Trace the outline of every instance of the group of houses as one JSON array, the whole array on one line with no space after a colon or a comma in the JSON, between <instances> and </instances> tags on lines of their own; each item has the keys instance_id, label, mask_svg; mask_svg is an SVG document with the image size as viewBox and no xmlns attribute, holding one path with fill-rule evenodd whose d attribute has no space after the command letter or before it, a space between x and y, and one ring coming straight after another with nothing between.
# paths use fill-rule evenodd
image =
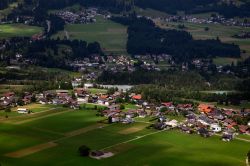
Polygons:
<instances>
[{"instance_id":1,"label":"group of houses","mask_svg":"<svg viewBox=\"0 0 250 166\"><path fill-rule=\"evenodd\" d=\"M246 27L250 27L250 22L246 21L241 21L237 19L231 18L226 18L222 16L214 14L213 14L209 17L205 18L201 18L193 16L188 15L182 16L169 16L166 18L160 18L167 22L186 22L198 24L219 24L227 26L235 26Z\"/></svg>"},{"instance_id":2,"label":"group of houses","mask_svg":"<svg viewBox=\"0 0 250 166\"><path fill-rule=\"evenodd\" d=\"M158 120L152 122L153 127L160 130L167 129L176 128L188 134L196 133L204 137L208 137L214 134L220 134L223 141L230 141L238 134L250 134L250 123L240 122L245 118L250 116L250 109L235 110L233 109L218 108L212 105L204 104L200 104L197 106L189 103L183 104L175 104L172 102L165 102L158 104L149 103L143 99L142 95L133 93L126 95L121 91L118 90L111 94L101 93L94 94L90 92L88 88L93 87L93 84L84 84L84 88L75 88L72 92L68 90L56 90L46 91L36 94L26 93L25 92L21 99L16 97L15 93L12 92L4 93L0 99L0 105L2 108L18 106L21 100L23 105L29 104L34 100L39 103L42 104L65 105L73 109L79 109L81 104L90 103L104 106L108 109L100 110L101 115L106 117L110 123L133 123L136 117L144 118L148 116ZM135 109L122 108L121 99L125 101L125 99L137 106ZM177 120L173 118L168 119L169 115L172 117L179 116L183 116L182 120ZM19 113L26 113L30 110L20 108Z\"/></svg>"},{"instance_id":3,"label":"group of houses","mask_svg":"<svg viewBox=\"0 0 250 166\"><path fill-rule=\"evenodd\" d=\"M62 18L66 23L71 24L85 24L89 23L96 22L96 20L95 18L97 14L97 9L95 8L89 8L85 10L83 9L80 11L76 12L65 10L60 10L54 14Z\"/></svg>"},{"instance_id":4,"label":"group of houses","mask_svg":"<svg viewBox=\"0 0 250 166\"><path fill-rule=\"evenodd\" d=\"M220 133L223 141L231 141L234 137L235 135L240 134L250 134L250 122L246 125L238 124L235 121L233 117L237 116L242 118L250 115L250 110L246 109L244 112L236 110L216 108L215 106L211 105L204 104L200 104L197 109L198 109L199 113L198 114L192 113L186 115L186 120L179 126L182 131L188 133L192 133L196 132L202 136L204 137L208 137L214 134Z\"/></svg>"},{"instance_id":5,"label":"group of houses","mask_svg":"<svg viewBox=\"0 0 250 166\"><path fill-rule=\"evenodd\" d=\"M3 94L2 94L0 98L0 109L5 109L10 107L14 107L18 105L26 105L31 103L33 99L33 95L31 93L27 92L26 92L21 96L23 97L17 97L17 95L13 92L7 92Z\"/></svg>"},{"instance_id":6,"label":"group of houses","mask_svg":"<svg viewBox=\"0 0 250 166\"><path fill-rule=\"evenodd\" d=\"M195 106L192 104L173 104L173 102L169 102L161 103L161 105L150 104L143 100L141 95L130 95L130 100L136 102L138 109L123 111L120 109L119 105L110 105L107 110L102 111L103 116L107 117L110 123L130 123L134 122L134 117L139 117L144 118L148 116L158 119L151 125L156 129L162 130L163 129L170 129L175 128L189 134L196 133L204 137L209 137L215 134L220 135L223 141L232 141L235 135L242 134L250 134L250 121L247 125L239 124L234 120L235 116L242 118L250 115L250 109L245 109L244 111L240 111L231 109L226 109L218 108L212 105L202 104ZM169 119L167 118L169 114L176 116L184 116L183 120Z\"/></svg>"}]
</instances>

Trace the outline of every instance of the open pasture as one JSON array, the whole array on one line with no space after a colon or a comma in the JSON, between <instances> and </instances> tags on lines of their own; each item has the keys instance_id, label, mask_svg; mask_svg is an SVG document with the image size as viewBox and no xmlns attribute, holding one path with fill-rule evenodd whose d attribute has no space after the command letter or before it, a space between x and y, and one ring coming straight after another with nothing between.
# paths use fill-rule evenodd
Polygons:
<instances>
[{"instance_id":1,"label":"open pasture","mask_svg":"<svg viewBox=\"0 0 250 166\"><path fill-rule=\"evenodd\" d=\"M42 32L42 28L40 27L32 26L21 24L0 24L0 38L4 38L17 37L30 37L34 35Z\"/></svg>"},{"instance_id":2,"label":"open pasture","mask_svg":"<svg viewBox=\"0 0 250 166\"><path fill-rule=\"evenodd\" d=\"M50 114L51 116L41 114L39 119L33 118L33 120L26 123L15 124L10 121L8 123L0 121L0 163L4 166L41 165L80 165L83 163L86 165L115 165L119 166L126 165L173 165L198 166L202 165L209 166L217 166L221 165L236 166L245 166L245 162L246 154L249 149L250 143L238 140L227 143L220 140L218 136L213 136L210 138L203 138L195 134L191 135L185 134L175 130L167 131L159 131L152 129L146 129L149 123L145 122L138 122L131 124L108 124L98 123L104 117L96 117L96 110L84 110L74 111L70 109L61 111L61 114ZM93 150L103 150L115 154L112 157L100 160L93 159L88 157L80 157L76 150L82 145L86 145Z\"/></svg>"},{"instance_id":3,"label":"open pasture","mask_svg":"<svg viewBox=\"0 0 250 166\"><path fill-rule=\"evenodd\" d=\"M62 40L65 36L72 40L75 39L83 40L89 42L94 42L96 41L100 43L103 50L103 51L107 52L118 53L126 54L127 31L127 27L109 20L105 19L101 16L98 16L95 23L87 24L69 24L65 26L65 31L61 31L59 32L55 35L52 37L55 38L60 37Z\"/></svg>"}]
</instances>

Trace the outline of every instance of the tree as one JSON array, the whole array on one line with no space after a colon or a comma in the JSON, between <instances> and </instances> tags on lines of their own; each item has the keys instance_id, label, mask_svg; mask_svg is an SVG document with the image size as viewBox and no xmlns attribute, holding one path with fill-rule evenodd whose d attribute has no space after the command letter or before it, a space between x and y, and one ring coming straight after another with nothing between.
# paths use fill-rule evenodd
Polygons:
<instances>
[{"instance_id":1,"label":"tree","mask_svg":"<svg viewBox=\"0 0 250 166\"><path fill-rule=\"evenodd\" d=\"M205 31L209 31L210 30L209 27L205 27L204 29Z\"/></svg>"},{"instance_id":2,"label":"tree","mask_svg":"<svg viewBox=\"0 0 250 166\"><path fill-rule=\"evenodd\" d=\"M112 117L110 115L108 118L108 123L111 124L112 122Z\"/></svg>"},{"instance_id":3,"label":"tree","mask_svg":"<svg viewBox=\"0 0 250 166\"><path fill-rule=\"evenodd\" d=\"M9 108L8 106L5 110L6 114L7 113L11 112L10 106Z\"/></svg>"},{"instance_id":4,"label":"tree","mask_svg":"<svg viewBox=\"0 0 250 166\"><path fill-rule=\"evenodd\" d=\"M125 108L125 107L122 103L120 106L121 111L122 110L126 109Z\"/></svg>"},{"instance_id":5,"label":"tree","mask_svg":"<svg viewBox=\"0 0 250 166\"><path fill-rule=\"evenodd\" d=\"M90 148L84 145L83 145L79 147L78 151L80 155L84 157L84 156L88 156L90 152Z\"/></svg>"},{"instance_id":6,"label":"tree","mask_svg":"<svg viewBox=\"0 0 250 166\"><path fill-rule=\"evenodd\" d=\"M17 102L17 103L19 106L23 106L24 104L23 100L20 98L19 98Z\"/></svg>"},{"instance_id":7,"label":"tree","mask_svg":"<svg viewBox=\"0 0 250 166\"><path fill-rule=\"evenodd\" d=\"M165 107L164 107L160 109L160 112L165 112L169 110Z\"/></svg>"},{"instance_id":8,"label":"tree","mask_svg":"<svg viewBox=\"0 0 250 166\"><path fill-rule=\"evenodd\" d=\"M107 94L112 95L114 94L116 90L114 89L116 88L109 88L107 92Z\"/></svg>"},{"instance_id":9,"label":"tree","mask_svg":"<svg viewBox=\"0 0 250 166\"><path fill-rule=\"evenodd\" d=\"M116 98L115 102L118 103L123 103L124 101L121 97L117 97L119 98Z\"/></svg>"},{"instance_id":10,"label":"tree","mask_svg":"<svg viewBox=\"0 0 250 166\"><path fill-rule=\"evenodd\" d=\"M36 96L34 95L32 95L31 100L31 102L36 102Z\"/></svg>"},{"instance_id":11,"label":"tree","mask_svg":"<svg viewBox=\"0 0 250 166\"><path fill-rule=\"evenodd\" d=\"M76 100L77 98L75 94L73 92L72 94L72 99Z\"/></svg>"}]
</instances>

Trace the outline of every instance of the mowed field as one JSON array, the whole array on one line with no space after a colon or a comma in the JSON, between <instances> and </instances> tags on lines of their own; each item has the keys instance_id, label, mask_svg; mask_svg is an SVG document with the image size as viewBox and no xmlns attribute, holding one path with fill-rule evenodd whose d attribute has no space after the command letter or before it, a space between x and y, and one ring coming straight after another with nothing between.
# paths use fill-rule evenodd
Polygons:
<instances>
[{"instance_id":1,"label":"mowed field","mask_svg":"<svg viewBox=\"0 0 250 166\"><path fill-rule=\"evenodd\" d=\"M42 28L40 27L32 26L21 24L0 24L0 38L18 37L30 37L35 34L41 33L42 32Z\"/></svg>"},{"instance_id":2,"label":"mowed field","mask_svg":"<svg viewBox=\"0 0 250 166\"><path fill-rule=\"evenodd\" d=\"M96 41L100 43L102 48L106 52L111 52L119 54L119 53L126 54L127 31L127 27L109 20L103 18L103 17L99 16L95 19L97 19L97 23L85 24L69 24L65 26L65 31L62 31L52 37L55 38L59 37L63 40L64 36L68 36L70 40L75 39L79 39L84 40L88 42L92 42Z\"/></svg>"},{"instance_id":3,"label":"mowed field","mask_svg":"<svg viewBox=\"0 0 250 166\"><path fill-rule=\"evenodd\" d=\"M238 39L231 36L244 32L250 32L250 28L246 28L233 26L227 26L216 24L218 25L212 24L199 24L184 22L186 23L178 23L174 22L168 23L163 23L160 21L156 21L157 25L158 25L163 28L168 29L178 29L178 25L181 24L185 25L185 27L187 27L186 31L190 32L195 39L203 39L201 40L208 39L215 39L219 37L221 41L229 43L234 43L240 46L241 49L246 51L246 53L242 54L242 58L241 59L229 58L219 58L214 59L215 64L220 65L230 64L233 62L244 59L250 56L250 39ZM207 27L210 29L207 31L205 31L205 27Z\"/></svg>"},{"instance_id":4,"label":"mowed field","mask_svg":"<svg viewBox=\"0 0 250 166\"><path fill-rule=\"evenodd\" d=\"M38 166L51 165L58 165L62 166L75 165L114 165L118 166L127 165L153 165L173 165L180 166L184 165L191 166L219 166L223 165L232 166L245 166L245 162L246 154L250 147L250 143L238 140L227 143L220 141L219 137L215 136L206 139L196 135L188 135L175 130L169 131L158 131L151 129L146 129L149 123L138 122L131 124L113 124L97 123L105 118L95 116L96 111L92 110L83 110L75 111L65 108L60 108L56 107L56 110L52 112L49 111L45 114L39 114L20 116L16 121L14 116L11 120L0 121L0 164L3 166L21 166L34 165ZM112 157L100 160L93 159L88 157L80 157L76 150L82 145L87 145L93 150L102 150L114 153Z\"/></svg>"}]
</instances>

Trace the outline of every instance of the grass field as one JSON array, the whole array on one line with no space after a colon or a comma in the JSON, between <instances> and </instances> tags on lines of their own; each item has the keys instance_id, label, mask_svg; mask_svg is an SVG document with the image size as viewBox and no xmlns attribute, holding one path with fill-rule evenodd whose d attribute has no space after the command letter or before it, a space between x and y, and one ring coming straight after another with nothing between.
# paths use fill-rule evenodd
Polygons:
<instances>
[{"instance_id":1,"label":"grass field","mask_svg":"<svg viewBox=\"0 0 250 166\"><path fill-rule=\"evenodd\" d=\"M90 88L87 90L92 94L101 94L99 93L103 94L106 94L108 90L106 89Z\"/></svg>"},{"instance_id":2,"label":"grass field","mask_svg":"<svg viewBox=\"0 0 250 166\"><path fill-rule=\"evenodd\" d=\"M42 32L42 28L40 27L24 25L25 24L0 24L0 38L18 37L29 37L35 34Z\"/></svg>"},{"instance_id":3,"label":"grass field","mask_svg":"<svg viewBox=\"0 0 250 166\"><path fill-rule=\"evenodd\" d=\"M228 143L223 142L216 136L206 139L196 135L192 135L184 134L174 130L170 131L156 131L152 129L145 129L149 124L141 122L130 124L109 124L96 123L104 118L95 116L96 111L90 110L73 111L69 109L65 108L59 114L53 113L39 114L35 117L18 117L18 125L13 120L7 121L0 121L0 162L2 166L45 165L80 165L83 163L86 165L115 165L119 166L126 165L162 165L213 166L225 165L230 166L245 166L245 159L250 143L238 140ZM113 157L101 160L80 157L77 152L78 147L82 145L86 145L95 150L103 150L114 153Z\"/></svg>"},{"instance_id":4,"label":"grass field","mask_svg":"<svg viewBox=\"0 0 250 166\"><path fill-rule=\"evenodd\" d=\"M45 111L52 109L56 108L55 107L55 106L48 105L34 104L29 104L29 105L18 107L13 108L12 107L11 112L6 112L3 110L0 111L0 119L4 119L6 115L10 118L15 117L21 116L25 116L27 115L17 113L17 109L20 108L25 108L29 109L32 113L37 113Z\"/></svg>"},{"instance_id":5,"label":"grass field","mask_svg":"<svg viewBox=\"0 0 250 166\"><path fill-rule=\"evenodd\" d=\"M87 24L69 24L65 26L65 31L62 31L52 37L54 38L61 37L59 38L63 39L67 32L68 34L69 39L79 39L84 40L90 42L98 41L101 45L104 51L107 52L119 53L126 54L127 31L126 27L122 25L109 20L107 20L100 16L99 16L95 19L97 19L97 23Z\"/></svg>"},{"instance_id":6,"label":"grass field","mask_svg":"<svg viewBox=\"0 0 250 166\"><path fill-rule=\"evenodd\" d=\"M155 18L160 17L158 16L165 17L169 15L167 13L152 9L148 8L145 9L136 7L136 9L135 9L138 15L149 17L148 16Z\"/></svg>"}]
</instances>

